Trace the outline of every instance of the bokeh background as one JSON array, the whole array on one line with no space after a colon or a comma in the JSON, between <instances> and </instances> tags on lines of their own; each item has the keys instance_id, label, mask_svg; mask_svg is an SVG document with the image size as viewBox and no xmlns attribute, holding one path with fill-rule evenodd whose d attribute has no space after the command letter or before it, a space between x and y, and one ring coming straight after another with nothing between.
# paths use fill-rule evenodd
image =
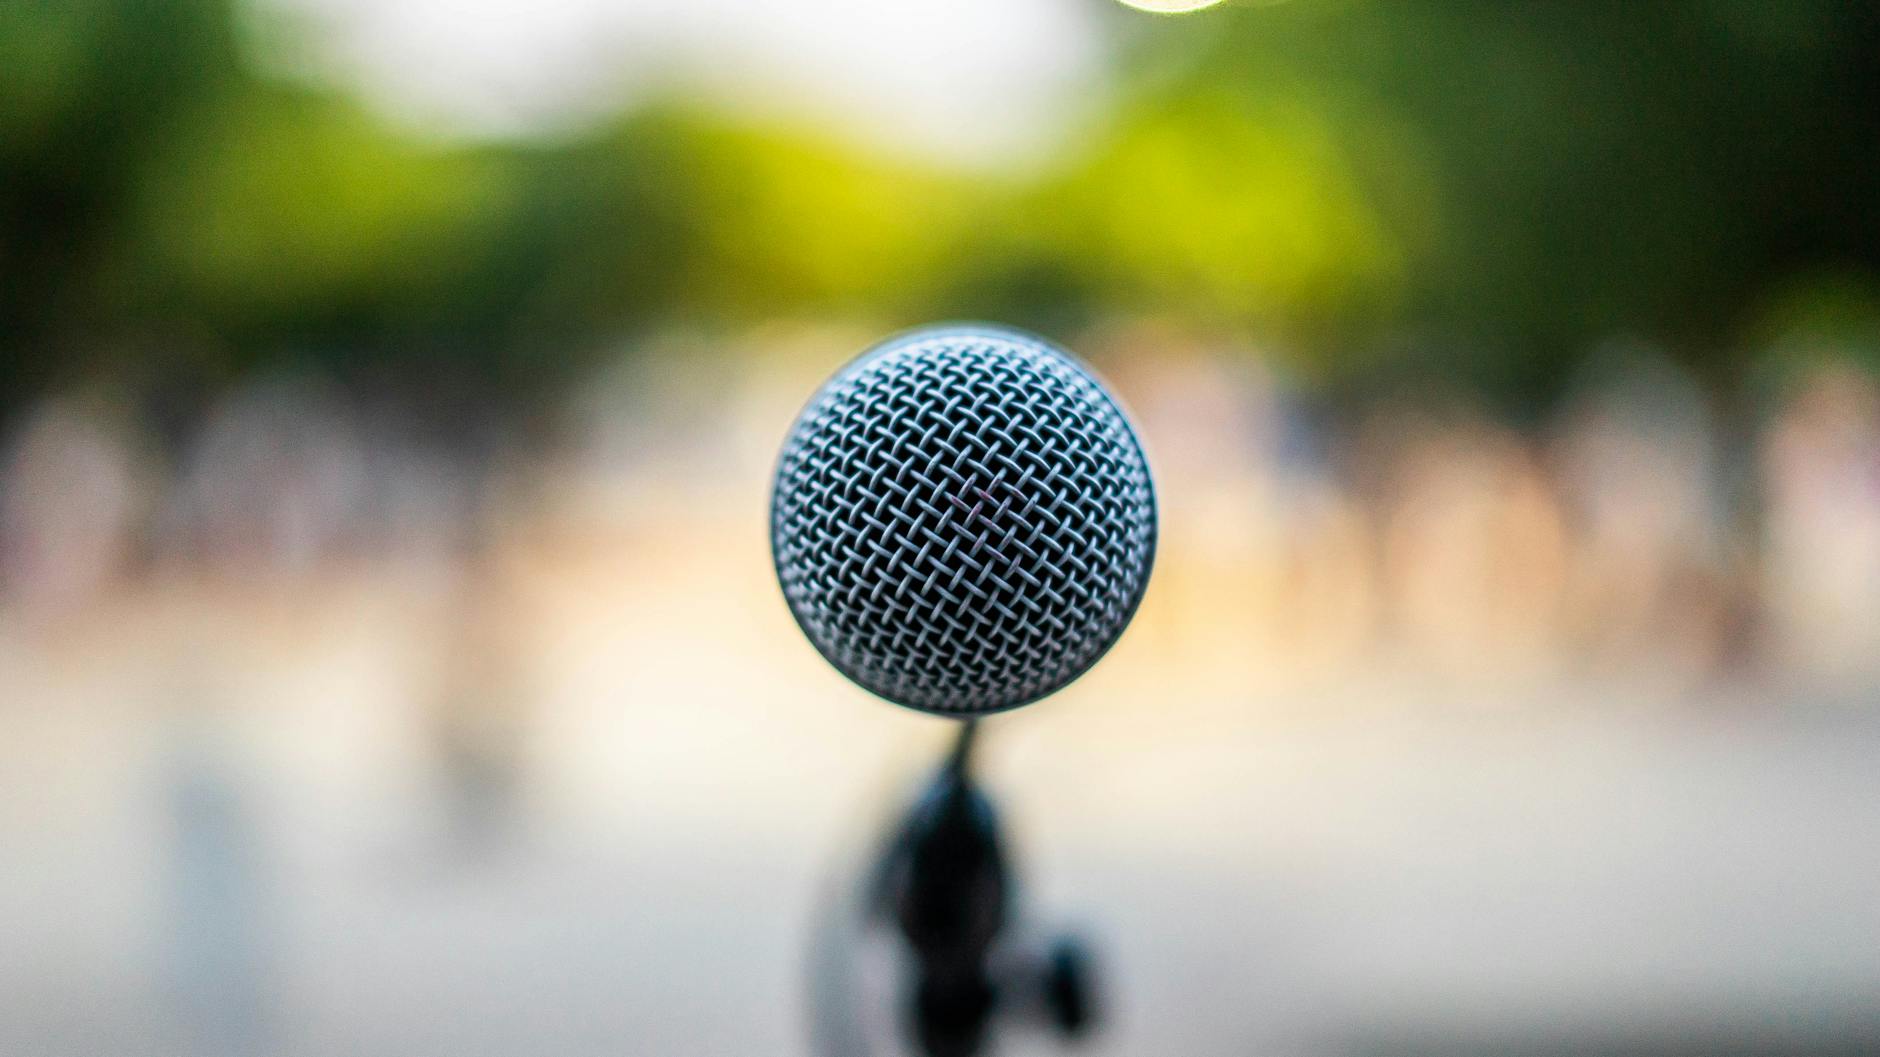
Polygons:
<instances>
[{"instance_id":1,"label":"bokeh background","mask_svg":"<svg viewBox=\"0 0 1880 1057\"><path fill-rule=\"evenodd\" d=\"M1155 14L1108 0L9 0L0 6L0 1052L41 1055L809 1054L806 960L818 919L950 732L844 685L794 630L767 566L766 474L791 416L825 374L887 332L938 318L990 319L1039 330L1092 360L1136 414L1158 474L1165 522L1156 578L1131 634L1077 687L988 726L986 779L1005 805L1037 922L1080 927L1101 953L1110 1014L1090 1054L1858 1053L1880 1032L1880 10L1837 0L1661 0L1652 3L1294 0Z\"/></svg>"}]
</instances>

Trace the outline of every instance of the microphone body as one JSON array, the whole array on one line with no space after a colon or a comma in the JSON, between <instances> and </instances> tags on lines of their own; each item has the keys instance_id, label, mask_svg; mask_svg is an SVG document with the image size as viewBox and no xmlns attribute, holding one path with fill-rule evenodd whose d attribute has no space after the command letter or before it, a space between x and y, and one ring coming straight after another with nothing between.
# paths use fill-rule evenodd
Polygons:
<instances>
[{"instance_id":1,"label":"microphone body","mask_svg":"<svg viewBox=\"0 0 1880 1057\"><path fill-rule=\"evenodd\" d=\"M1141 445L1117 403L1082 363L1040 338L988 325L948 325L911 332L874 346L840 371L811 399L786 438L773 485L770 528L777 576L795 621L826 660L860 686L902 706L964 720L953 752L884 850L855 926L894 937L905 960L904 1040L926 1057L974 1057L985 1050L996 1012L1041 1016L1066 1037L1078 1036L1093 1019L1094 990L1083 945L1067 936L1040 951L1011 938L1016 894L997 815L968 766L978 717L1022 706L1062 688L1094 664L1118 638L1137 609L1152 568L1158 530L1153 485ZM820 1044L833 1057L873 1057L886 1051L859 1029L857 981L836 972L817 991Z\"/></svg>"}]
</instances>

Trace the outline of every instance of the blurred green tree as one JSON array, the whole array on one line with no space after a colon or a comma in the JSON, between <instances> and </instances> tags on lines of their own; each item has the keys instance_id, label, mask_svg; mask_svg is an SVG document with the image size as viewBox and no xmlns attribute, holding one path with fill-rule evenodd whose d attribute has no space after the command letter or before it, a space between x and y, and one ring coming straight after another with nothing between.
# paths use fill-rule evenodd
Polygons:
<instances>
[{"instance_id":1,"label":"blurred green tree","mask_svg":"<svg viewBox=\"0 0 1880 1057\"><path fill-rule=\"evenodd\" d=\"M1659 3L1338 0L1218 11L1220 17L1145 21L1130 75L1172 113L1227 91L1254 101L1301 96L1313 100L1404 253L1398 369L1440 371L1518 401L1551 396L1590 344L1614 332L1646 336L1713 370L1731 368L1739 336L1787 276L1822 267L1871 277L1880 261L1880 213L1870 202L1880 178L1880 8L1831 0L1669 0Z\"/></svg>"},{"instance_id":2,"label":"blurred green tree","mask_svg":"<svg viewBox=\"0 0 1880 1057\"><path fill-rule=\"evenodd\" d=\"M1417 374L1475 388L1520 409L1545 403L1592 344L1617 333L1653 340L1726 380L1770 317L1807 298L1797 284L1872 290L1880 256L1880 10L1828 0L1665 0L1661 3L1332 0L1219 8L1181 19L1112 12L1122 47L1111 92L1061 154L1035 170L989 175L900 158L808 124L727 114L669 93L580 133L551 141L439 144L400 128L339 91L256 68L254 14L227 0L9 0L0 11L0 404L63 381L130 369L211 385L271 359L314 358L330 369L427 380L452 373L495 394L527 394L639 331L670 326L717 328L782 316L840 315L890 326L936 317L992 317L1063 333L1109 315L1149 314L1282 351L1299 374L1337 385L1388 385Z\"/></svg>"}]
</instances>

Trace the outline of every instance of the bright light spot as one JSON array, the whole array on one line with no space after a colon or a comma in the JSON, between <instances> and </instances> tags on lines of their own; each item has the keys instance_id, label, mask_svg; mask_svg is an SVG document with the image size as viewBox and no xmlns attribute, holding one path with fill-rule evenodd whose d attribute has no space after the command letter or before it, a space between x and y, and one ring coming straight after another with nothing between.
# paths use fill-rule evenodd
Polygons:
<instances>
[{"instance_id":1,"label":"bright light spot","mask_svg":"<svg viewBox=\"0 0 1880 1057\"><path fill-rule=\"evenodd\" d=\"M753 110L773 120L822 122L947 162L998 165L1049 148L1102 79L1105 52L1104 13L1084 0L789 0L405 0L247 0L247 5L284 13L282 24L319 28L293 37L308 53L283 57L365 89L375 105L429 132L470 136L552 134L583 127L651 97Z\"/></svg>"},{"instance_id":2,"label":"bright light spot","mask_svg":"<svg viewBox=\"0 0 1880 1057\"><path fill-rule=\"evenodd\" d=\"M1154 13L1170 14L1196 11L1219 4L1223 0L1119 0L1126 6Z\"/></svg>"}]
</instances>

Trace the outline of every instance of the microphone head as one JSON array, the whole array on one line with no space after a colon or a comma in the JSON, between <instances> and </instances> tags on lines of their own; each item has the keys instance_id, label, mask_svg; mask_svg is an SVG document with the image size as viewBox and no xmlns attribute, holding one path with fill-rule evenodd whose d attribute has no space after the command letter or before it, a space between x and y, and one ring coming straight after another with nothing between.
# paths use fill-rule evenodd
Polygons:
<instances>
[{"instance_id":1,"label":"microphone head","mask_svg":"<svg viewBox=\"0 0 1880 1057\"><path fill-rule=\"evenodd\" d=\"M1042 339L1008 329L971 325L937 327L902 335L866 351L824 386L797 419L784 445L772 491L772 552L787 604L809 639L833 666L874 694L912 708L962 718L1029 704L1069 683L1098 660L1129 623L1150 576L1158 522L1150 473L1136 435L1113 399L1082 364Z\"/></svg>"}]
</instances>

